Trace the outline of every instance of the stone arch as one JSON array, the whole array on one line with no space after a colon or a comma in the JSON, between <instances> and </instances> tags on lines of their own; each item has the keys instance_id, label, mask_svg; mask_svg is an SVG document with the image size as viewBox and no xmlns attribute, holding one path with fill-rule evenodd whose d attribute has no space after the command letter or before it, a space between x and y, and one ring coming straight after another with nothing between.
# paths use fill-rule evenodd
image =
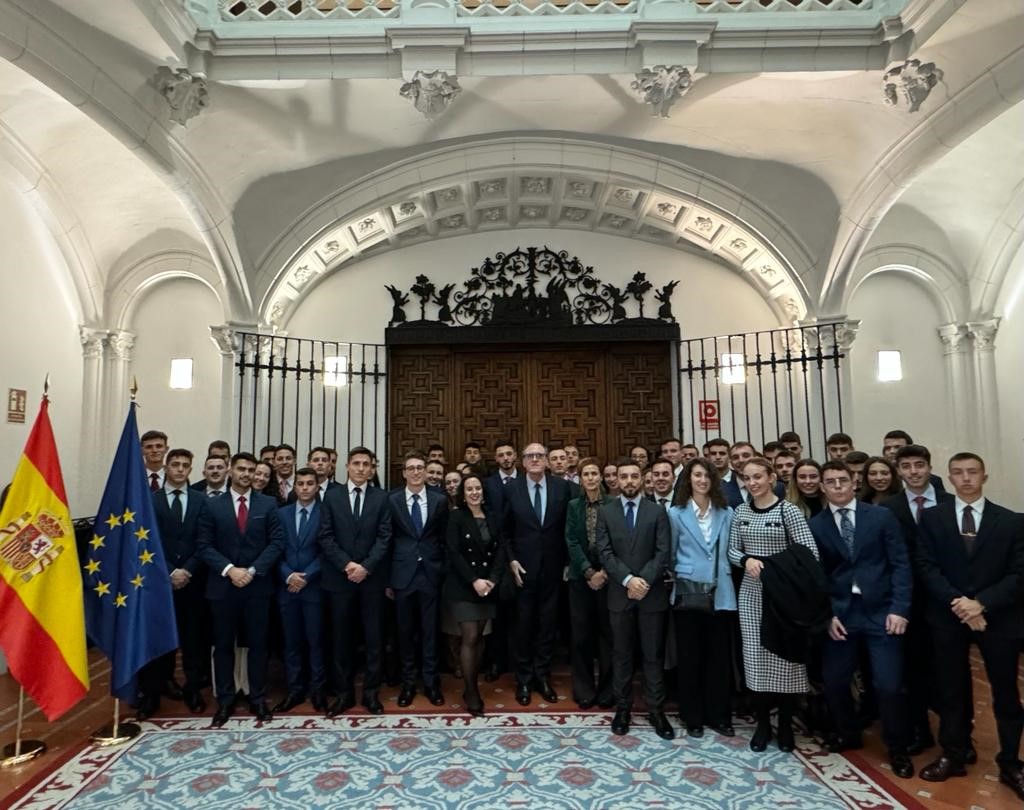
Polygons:
<instances>
[{"instance_id":1,"label":"stone arch","mask_svg":"<svg viewBox=\"0 0 1024 810\"><path fill-rule=\"evenodd\" d=\"M634 150L591 142L539 138L497 138L468 146L445 147L393 165L350 184L310 209L267 254L255 276L254 288L261 291L260 321L280 327L300 300L324 277L358 258L422 241L480 232L533 228L588 230L652 242L679 249L703 251L743 275L770 302L784 324L815 314L802 275L813 270L813 261L804 245L771 211L736 188L681 164Z\"/></svg>"},{"instance_id":2,"label":"stone arch","mask_svg":"<svg viewBox=\"0 0 1024 810\"><path fill-rule=\"evenodd\" d=\"M183 251L167 251L148 256L135 262L124 269L110 285L107 299L110 318L116 329L131 331L136 310L139 304L153 288L165 282L180 279L190 279L200 282L213 293L225 314L225 321L229 320L230 311L226 303L220 277L209 259L199 254Z\"/></svg>"}]
</instances>

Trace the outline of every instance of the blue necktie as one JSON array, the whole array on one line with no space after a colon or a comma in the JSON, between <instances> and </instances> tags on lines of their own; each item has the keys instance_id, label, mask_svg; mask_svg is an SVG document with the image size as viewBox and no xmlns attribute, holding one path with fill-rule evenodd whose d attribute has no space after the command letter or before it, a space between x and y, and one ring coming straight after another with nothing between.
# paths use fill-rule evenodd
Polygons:
<instances>
[{"instance_id":1,"label":"blue necktie","mask_svg":"<svg viewBox=\"0 0 1024 810\"><path fill-rule=\"evenodd\" d=\"M361 507L361 488L357 487L352 491L354 492L353 515L357 520L360 517Z\"/></svg>"},{"instance_id":2,"label":"blue necktie","mask_svg":"<svg viewBox=\"0 0 1024 810\"><path fill-rule=\"evenodd\" d=\"M300 539L303 535L308 522L308 512L307 508L302 508L300 511L300 516L298 530L298 535Z\"/></svg>"},{"instance_id":3,"label":"blue necktie","mask_svg":"<svg viewBox=\"0 0 1024 810\"><path fill-rule=\"evenodd\" d=\"M534 510L539 521L543 522L543 512L541 494L541 484L535 484L535 493L533 502Z\"/></svg>"},{"instance_id":4,"label":"blue necktie","mask_svg":"<svg viewBox=\"0 0 1024 810\"><path fill-rule=\"evenodd\" d=\"M849 516L851 510L848 508L843 508L838 510L841 517L840 525L840 529L842 537L847 546L851 559L854 554L854 545L855 531L853 523Z\"/></svg>"},{"instance_id":5,"label":"blue necktie","mask_svg":"<svg viewBox=\"0 0 1024 810\"><path fill-rule=\"evenodd\" d=\"M422 516L419 504L419 494L412 494L412 505L410 513L412 523L417 537L421 536L423 528Z\"/></svg>"},{"instance_id":6,"label":"blue necktie","mask_svg":"<svg viewBox=\"0 0 1024 810\"><path fill-rule=\"evenodd\" d=\"M629 530L632 534L635 528L635 504L631 501L627 501L626 506L627 509L625 517L626 523Z\"/></svg>"}]
</instances>

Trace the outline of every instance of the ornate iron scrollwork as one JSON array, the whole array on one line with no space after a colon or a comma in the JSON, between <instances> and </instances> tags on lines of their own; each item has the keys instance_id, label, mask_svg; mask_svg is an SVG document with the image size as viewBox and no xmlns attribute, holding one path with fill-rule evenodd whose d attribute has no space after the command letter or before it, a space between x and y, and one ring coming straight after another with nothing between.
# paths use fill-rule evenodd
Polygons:
<instances>
[{"instance_id":1,"label":"ornate iron scrollwork","mask_svg":"<svg viewBox=\"0 0 1024 810\"><path fill-rule=\"evenodd\" d=\"M474 267L459 291L454 283L438 288L424 275L418 275L408 293L386 284L394 302L390 326L435 324L469 326L560 326L629 323L675 323L670 298L679 281L672 281L654 292L654 297L660 304L655 319L644 315L646 295L655 289L643 272L636 272L624 289L600 281L594 274L594 269L566 251L555 251L545 246L522 248L485 258L479 267ZM410 302L410 295L418 299L420 320L409 321L403 308ZM630 319L625 305L632 300L636 303L639 315ZM437 305L436 317L427 318L427 304Z\"/></svg>"}]
</instances>

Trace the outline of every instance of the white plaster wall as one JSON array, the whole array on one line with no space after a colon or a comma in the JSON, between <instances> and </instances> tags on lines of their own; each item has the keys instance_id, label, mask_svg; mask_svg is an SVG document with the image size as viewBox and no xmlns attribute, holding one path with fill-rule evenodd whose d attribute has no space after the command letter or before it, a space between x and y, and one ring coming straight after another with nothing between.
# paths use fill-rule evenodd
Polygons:
<instances>
[{"instance_id":1,"label":"white plaster wall","mask_svg":"<svg viewBox=\"0 0 1024 810\"><path fill-rule=\"evenodd\" d=\"M643 272L656 288L676 278L682 280L673 297L673 309L684 337L699 337L779 327L778 321L760 294L732 270L703 257L642 242L594 233L537 229L483 233L434 241L371 257L344 267L321 282L299 305L285 327L291 336L345 341L382 342L392 307L385 283L407 291L418 273L426 273L437 286L456 281L458 290L472 268L494 254L532 245L567 251L595 269L597 277L622 288L637 270ZM405 308L410 321L419 317L415 296ZM655 315L657 306L652 293L644 315Z\"/></svg>"},{"instance_id":2,"label":"white plaster wall","mask_svg":"<svg viewBox=\"0 0 1024 810\"><path fill-rule=\"evenodd\" d=\"M66 264L38 215L25 202L24 198L0 175L0 344L0 389L6 402L9 387L28 390L26 424L8 424L5 408L0 418L0 487L10 482L38 410L45 376L50 375L50 411L72 516L91 515L95 506L79 496L79 444L81 423L82 357L78 335L79 307Z\"/></svg>"},{"instance_id":3,"label":"white plaster wall","mask_svg":"<svg viewBox=\"0 0 1024 810\"><path fill-rule=\"evenodd\" d=\"M858 449L874 454L880 453L884 434L891 429L903 429L910 433L916 442L929 447L936 473L943 475L948 455L963 448L952 434L953 419L947 408L947 381L941 342L935 330L943 321L931 295L908 275L887 271L869 278L853 293L848 316L861 319L861 327L850 354L852 381L853 418L848 429ZM902 352L903 380L896 382L877 382L877 352L883 349L894 349Z\"/></svg>"},{"instance_id":4,"label":"white plaster wall","mask_svg":"<svg viewBox=\"0 0 1024 810\"><path fill-rule=\"evenodd\" d=\"M209 336L209 326L224 321L221 306L213 292L199 281L181 278L163 282L150 289L137 306L129 329L136 334L133 367L139 386L138 400L141 406L138 417L140 432L157 428L168 434L171 448L184 447L192 450L197 456L193 478L197 481L208 443L218 437L221 401L221 356ZM192 358L194 379L191 390L172 390L169 386L170 362L172 358ZM225 436L234 449L233 436Z\"/></svg>"},{"instance_id":5,"label":"white plaster wall","mask_svg":"<svg viewBox=\"0 0 1024 810\"><path fill-rule=\"evenodd\" d=\"M997 335L995 352L1002 447L1002 472L991 476L990 487L994 497L998 492L1000 503L1019 511L1024 511L1024 416L1021 411L1024 400L1024 249L1018 255L1003 288L1003 294L996 310L1002 319Z\"/></svg>"}]
</instances>

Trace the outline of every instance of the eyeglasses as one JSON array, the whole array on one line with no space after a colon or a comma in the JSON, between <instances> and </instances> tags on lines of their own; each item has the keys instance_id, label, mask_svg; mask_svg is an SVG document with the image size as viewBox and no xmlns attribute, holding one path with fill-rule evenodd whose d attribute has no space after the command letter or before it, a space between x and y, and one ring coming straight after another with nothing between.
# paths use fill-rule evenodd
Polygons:
<instances>
[{"instance_id":1,"label":"eyeglasses","mask_svg":"<svg viewBox=\"0 0 1024 810\"><path fill-rule=\"evenodd\" d=\"M406 471L411 472L421 472L426 470L424 465L407 465L405 468Z\"/></svg>"},{"instance_id":2,"label":"eyeglasses","mask_svg":"<svg viewBox=\"0 0 1024 810\"><path fill-rule=\"evenodd\" d=\"M525 453L522 457L526 460L537 460L546 458L544 453Z\"/></svg>"}]
</instances>

